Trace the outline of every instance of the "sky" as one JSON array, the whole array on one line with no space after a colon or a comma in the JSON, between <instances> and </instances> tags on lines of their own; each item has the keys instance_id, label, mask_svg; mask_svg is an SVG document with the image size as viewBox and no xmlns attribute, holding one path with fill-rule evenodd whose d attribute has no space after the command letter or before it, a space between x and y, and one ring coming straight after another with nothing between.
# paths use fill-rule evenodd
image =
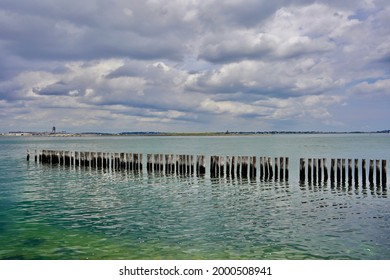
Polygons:
<instances>
[{"instance_id":1,"label":"sky","mask_svg":"<svg viewBox=\"0 0 390 280\"><path fill-rule=\"evenodd\" d=\"M316 1L302 0L224 0L147 0L143 1L121 0L34 0L0 0L0 132L17 131L50 131L54 125L58 131L81 132L165 131L169 132L234 131L372 131L390 129L390 1L384 0L320 0Z\"/></svg>"}]
</instances>

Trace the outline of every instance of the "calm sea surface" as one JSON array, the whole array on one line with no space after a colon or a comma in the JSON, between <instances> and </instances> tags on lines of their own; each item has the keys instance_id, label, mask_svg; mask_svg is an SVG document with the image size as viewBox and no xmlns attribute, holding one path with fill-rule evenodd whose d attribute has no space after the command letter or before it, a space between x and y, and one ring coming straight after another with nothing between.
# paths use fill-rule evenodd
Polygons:
<instances>
[{"instance_id":1,"label":"calm sea surface","mask_svg":"<svg viewBox=\"0 0 390 280\"><path fill-rule=\"evenodd\" d=\"M356 134L350 135L292 135L193 137L82 137L78 138L36 137L0 137L0 259L390 259L390 200L387 186L356 186L323 184L298 184L299 158L322 158L383 159L390 160L390 134ZM255 180L185 176L141 173L104 171L87 168L44 165L26 161L26 149L32 150L51 149L72 151L143 152L145 161L146 153L205 155L208 162L211 155L290 157L289 182L266 182L259 179Z\"/></svg>"}]
</instances>

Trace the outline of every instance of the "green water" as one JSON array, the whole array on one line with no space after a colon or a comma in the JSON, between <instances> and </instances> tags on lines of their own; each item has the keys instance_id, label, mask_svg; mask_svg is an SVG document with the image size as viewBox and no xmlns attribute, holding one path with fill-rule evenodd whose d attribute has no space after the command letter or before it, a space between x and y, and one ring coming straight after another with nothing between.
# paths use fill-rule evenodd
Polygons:
<instances>
[{"instance_id":1,"label":"green water","mask_svg":"<svg viewBox=\"0 0 390 280\"><path fill-rule=\"evenodd\" d=\"M371 137L363 135L359 136L295 137L269 137L183 138L83 138L61 139L37 138L0 138L0 259L390 259L390 210L387 186L356 186L323 184L313 185L298 183L297 164L300 156L350 156L354 158L379 158L389 159L390 144L388 135ZM286 182L266 182L258 180L198 178L194 177L157 174L103 171L86 168L43 165L25 161L26 149L45 149L70 150L123 151L147 153L169 153L173 152L189 154L217 154L290 156L290 181Z\"/></svg>"}]
</instances>

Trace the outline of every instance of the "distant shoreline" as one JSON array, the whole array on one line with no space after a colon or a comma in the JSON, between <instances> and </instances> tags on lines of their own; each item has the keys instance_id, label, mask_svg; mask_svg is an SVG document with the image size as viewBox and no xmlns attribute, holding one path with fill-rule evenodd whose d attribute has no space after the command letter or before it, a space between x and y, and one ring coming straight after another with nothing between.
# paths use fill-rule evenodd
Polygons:
<instances>
[{"instance_id":1,"label":"distant shoreline","mask_svg":"<svg viewBox=\"0 0 390 280\"><path fill-rule=\"evenodd\" d=\"M275 131L253 132L128 132L112 133L96 132L74 133L63 133L29 132L12 132L0 134L0 136L7 137L89 137L102 136L100 137L115 136L123 137L130 136L199 136L199 137L206 136L252 136L287 135L320 135L343 134L383 134L390 133L390 130L384 130L380 131L373 131L369 132L365 131L337 132L308 131Z\"/></svg>"}]
</instances>

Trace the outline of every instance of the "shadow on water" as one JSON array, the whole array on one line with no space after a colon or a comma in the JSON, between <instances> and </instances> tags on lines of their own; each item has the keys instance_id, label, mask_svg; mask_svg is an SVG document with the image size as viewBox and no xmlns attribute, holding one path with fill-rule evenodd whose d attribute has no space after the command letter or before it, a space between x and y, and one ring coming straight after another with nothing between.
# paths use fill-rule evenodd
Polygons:
<instances>
[{"instance_id":1,"label":"shadow on water","mask_svg":"<svg viewBox=\"0 0 390 280\"><path fill-rule=\"evenodd\" d=\"M367 197L365 196L370 196L376 198L388 198L388 194L387 185L375 184L369 184L368 186L365 184L356 184L337 182L338 183L319 182L315 183L311 182L300 182L299 184L301 191L307 191L316 193L319 192L329 192L335 195L353 195Z\"/></svg>"}]
</instances>

